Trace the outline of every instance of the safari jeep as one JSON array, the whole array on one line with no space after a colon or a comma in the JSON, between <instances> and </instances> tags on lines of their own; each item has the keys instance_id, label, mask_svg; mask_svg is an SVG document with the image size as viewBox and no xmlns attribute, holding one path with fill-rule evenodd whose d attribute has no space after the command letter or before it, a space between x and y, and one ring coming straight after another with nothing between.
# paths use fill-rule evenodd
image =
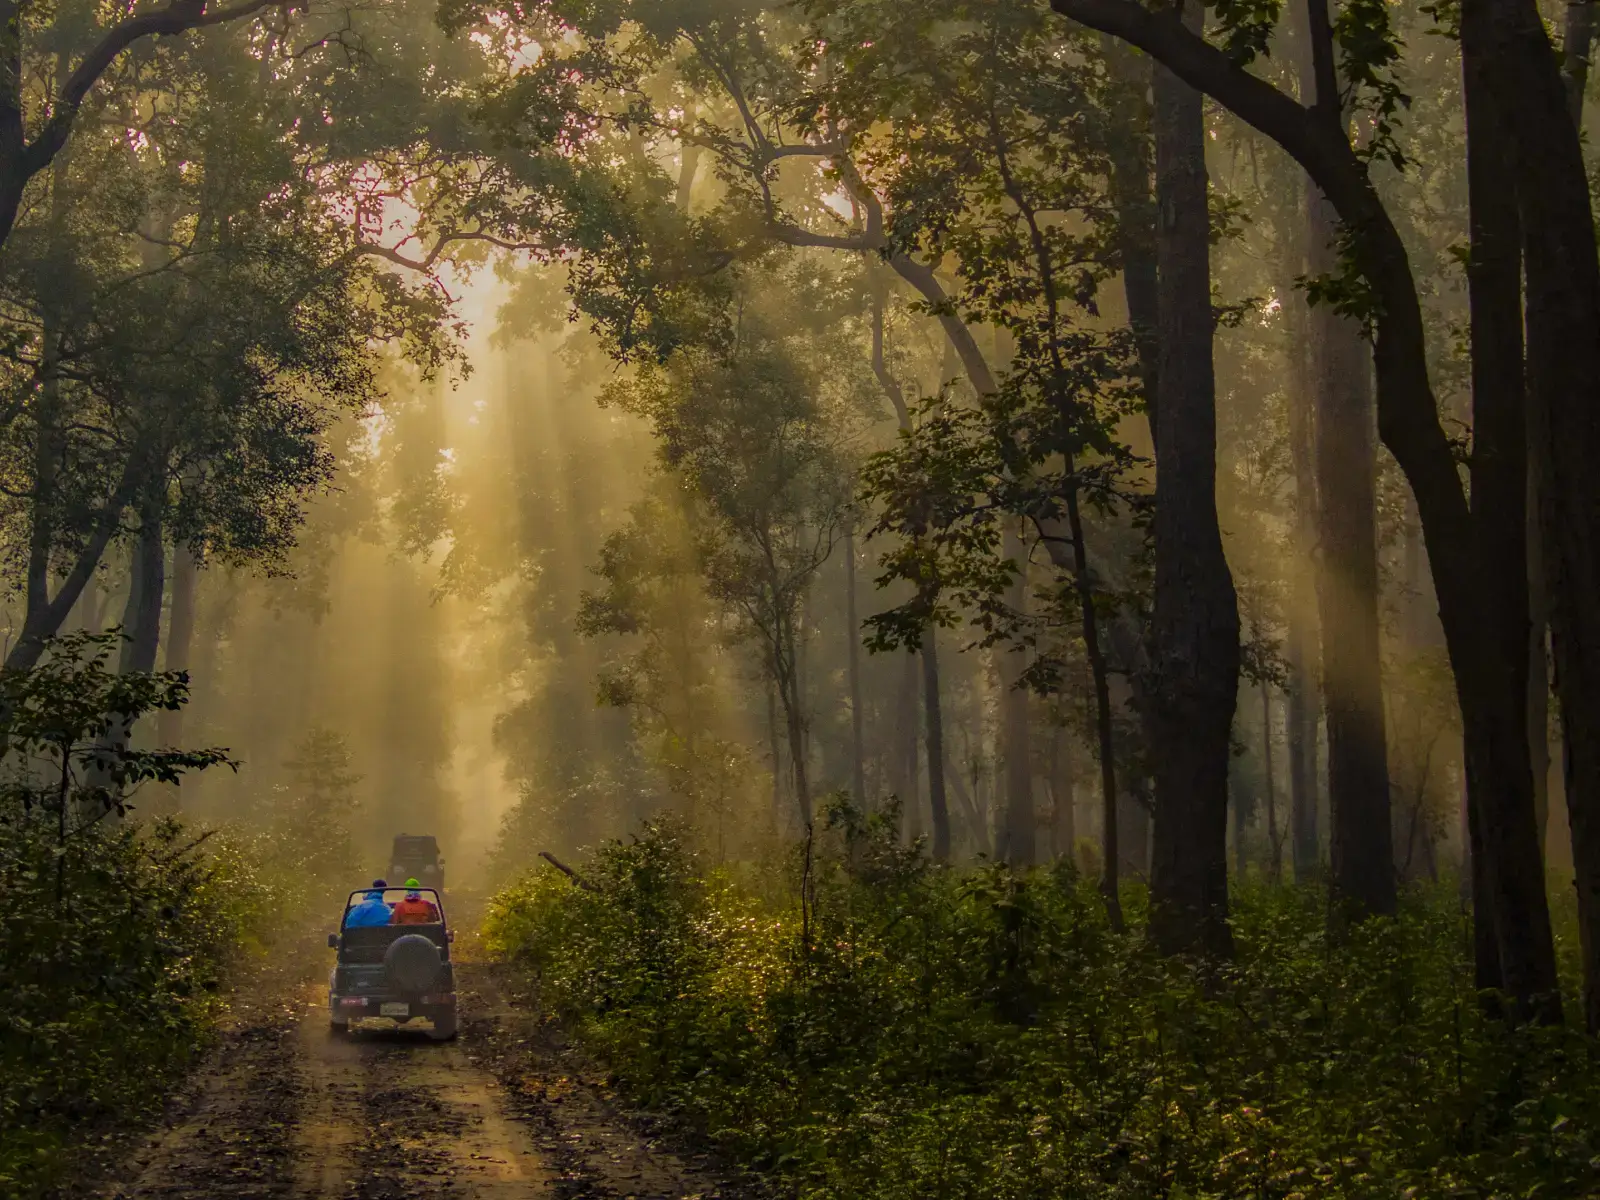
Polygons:
<instances>
[{"instance_id":1,"label":"safari jeep","mask_svg":"<svg viewBox=\"0 0 1600 1200\"><path fill-rule=\"evenodd\" d=\"M328 944L338 952L329 987L330 1025L335 1034L349 1033L369 1021L393 1022L403 1028L416 1028L413 1021L426 1020L428 1036L436 1040L451 1040L457 1033L457 1005L449 944L453 941L439 893L432 888L411 889L438 908L439 922L427 924L346 925L349 913L367 897L370 887L349 894L338 932L330 934ZM391 907L405 897L408 889L392 888L383 891L383 900Z\"/></svg>"}]
</instances>

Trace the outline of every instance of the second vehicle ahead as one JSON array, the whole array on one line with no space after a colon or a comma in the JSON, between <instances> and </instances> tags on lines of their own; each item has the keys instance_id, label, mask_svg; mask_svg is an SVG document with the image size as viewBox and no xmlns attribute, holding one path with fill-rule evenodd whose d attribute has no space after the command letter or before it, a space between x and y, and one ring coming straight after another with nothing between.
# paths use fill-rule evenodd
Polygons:
<instances>
[{"instance_id":1,"label":"second vehicle ahead","mask_svg":"<svg viewBox=\"0 0 1600 1200\"><path fill-rule=\"evenodd\" d=\"M430 835L413 835L402 833L393 838L389 879L394 880L416 879L424 886L442 891L444 887L443 862L436 838Z\"/></svg>"}]
</instances>

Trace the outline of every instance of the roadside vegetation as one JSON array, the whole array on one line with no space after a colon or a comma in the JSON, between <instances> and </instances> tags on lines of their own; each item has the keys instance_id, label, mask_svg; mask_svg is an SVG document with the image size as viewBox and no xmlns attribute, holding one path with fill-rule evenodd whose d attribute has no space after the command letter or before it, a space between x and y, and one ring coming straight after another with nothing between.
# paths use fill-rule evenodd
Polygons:
<instances>
[{"instance_id":1,"label":"roadside vegetation","mask_svg":"<svg viewBox=\"0 0 1600 1200\"><path fill-rule=\"evenodd\" d=\"M155 1115L162 1099L201 1052L225 1007L228 976L252 957L298 932L334 877L329 868L350 868L347 833L340 851L337 807L324 808L321 821L260 831L202 829L173 817L130 820L191 772L231 765L225 750L138 750L119 740L115 731L155 711L175 711L187 701L187 682L181 674L116 673L109 661L118 633L61 637L33 671L0 673L0 714L5 742L0 789L0 978L5 979L5 1003L0 1008L0 1195L43 1195L73 1167L74 1150L117 1123Z\"/></svg>"},{"instance_id":2,"label":"roadside vegetation","mask_svg":"<svg viewBox=\"0 0 1600 1200\"><path fill-rule=\"evenodd\" d=\"M810 864L759 875L709 867L686 830L658 822L635 839L608 843L577 869L583 886L550 869L533 872L498 897L487 925L492 948L537 980L545 1004L572 1026L636 1103L670 1110L729 1153L772 1172L799 1196L821 1198L1593 1196L1600 1163L1600 1085L1593 1043L1575 1029L1512 1025L1489 1014L1473 987L1469 921L1452 891L1428 886L1406 893L1398 916L1330 935L1323 891L1241 883L1233 920L1237 959L1203 968L1156 954L1142 936L1144 892L1125 886L1130 934L1113 933L1095 885L1066 864L1019 874L997 866L947 870L896 844L892 822L835 808Z\"/></svg>"}]
</instances>

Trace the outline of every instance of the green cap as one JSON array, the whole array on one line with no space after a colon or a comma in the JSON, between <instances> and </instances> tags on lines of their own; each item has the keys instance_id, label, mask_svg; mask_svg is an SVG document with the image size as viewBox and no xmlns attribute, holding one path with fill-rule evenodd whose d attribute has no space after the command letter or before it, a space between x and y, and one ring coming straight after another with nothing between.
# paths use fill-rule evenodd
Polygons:
<instances>
[{"instance_id":1,"label":"green cap","mask_svg":"<svg viewBox=\"0 0 1600 1200\"><path fill-rule=\"evenodd\" d=\"M415 877L407 879L406 886L409 888L421 887L419 882Z\"/></svg>"}]
</instances>

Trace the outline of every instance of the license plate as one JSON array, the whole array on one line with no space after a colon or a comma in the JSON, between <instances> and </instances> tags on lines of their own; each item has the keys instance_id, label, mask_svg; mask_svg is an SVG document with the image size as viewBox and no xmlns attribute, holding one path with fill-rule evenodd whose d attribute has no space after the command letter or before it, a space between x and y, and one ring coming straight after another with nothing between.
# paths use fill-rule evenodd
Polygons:
<instances>
[{"instance_id":1,"label":"license plate","mask_svg":"<svg viewBox=\"0 0 1600 1200\"><path fill-rule=\"evenodd\" d=\"M384 1017L409 1017L409 1003L382 1003L380 1007L380 1015Z\"/></svg>"}]
</instances>

